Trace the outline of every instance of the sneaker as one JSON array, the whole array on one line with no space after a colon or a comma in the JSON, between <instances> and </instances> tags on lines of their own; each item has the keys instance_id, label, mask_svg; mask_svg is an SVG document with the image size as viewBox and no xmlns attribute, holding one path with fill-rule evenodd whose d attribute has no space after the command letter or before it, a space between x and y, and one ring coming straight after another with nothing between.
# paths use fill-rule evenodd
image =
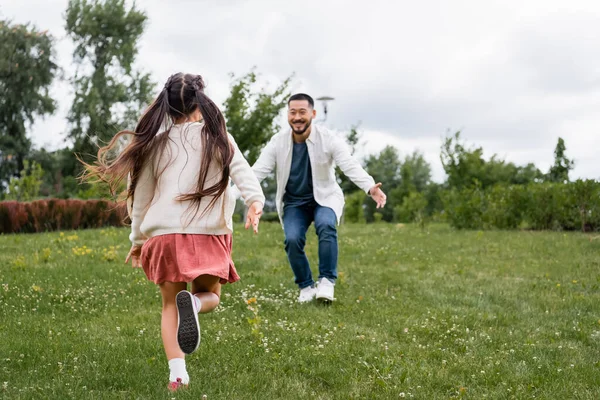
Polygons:
<instances>
[{"instance_id":1,"label":"sneaker","mask_svg":"<svg viewBox=\"0 0 600 400\"><path fill-rule=\"evenodd\" d=\"M183 384L181 378L177 378L177 381L175 382L170 382L168 386L168 390L171 392L175 392L181 388L186 388L188 385Z\"/></svg>"},{"instance_id":2,"label":"sneaker","mask_svg":"<svg viewBox=\"0 0 600 400\"><path fill-rule=\"evenodd\" d=\"M317 289L311 286L309 286L300 290L300 293L298 298L298 302L300 303L304 303L312 301L315 297L317 292Z\"/></svg>"},{"instance_id":3,"label":"sneaker","mask_svg":"<svg viewBox=\"0 0 600 400\"><path fill-rule=\"evenodd\" d=\"M317 288L316 299L322 301L331 302L335 300L334 295L334 288L335 284L330 281L329 279L325 278L321 278L318 283Z\"/></svg>"},{"instance_id":4,"label":"sneaker","mask_svg":"<svg viewBox=\"0 0 600 400\"><path fill-rule=\"evenodd\" d=\"M190 292L183 290L176 295L176 302L178 313L178 320L177 339L179 346L184 353L189 354L193 353L198 347L200 343L200 326L198 321L196 305L193 296Z\"/></svg>"}]
</instances>

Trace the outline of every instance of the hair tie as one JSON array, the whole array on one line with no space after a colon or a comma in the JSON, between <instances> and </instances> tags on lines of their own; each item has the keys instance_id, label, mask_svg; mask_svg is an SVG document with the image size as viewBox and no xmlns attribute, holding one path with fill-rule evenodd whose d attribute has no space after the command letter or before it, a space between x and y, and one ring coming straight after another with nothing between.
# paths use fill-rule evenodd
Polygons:
<instances>
[{"instance_id":1,"label":"hair tie","mask_svg":"<svg viewBox=\"0 0 600 400\"><path fill-rule=\"evenodd\" d=\"M193 80L193 87L197 90L203 90L204 88L204 83L201 76L199 75L197 75Z\"/></svg>"},{"instance_id":2,"label":"hair tie","mask_svg":"<svg viewBox=\"0 0 600 400\"><path fill-rule=\"evenodd\" d=\"M165 84L163 89L166 89L168 91L170 90L170 86L171 86L174 75L171 75L167 80Z\"/></svg>"}]
</instances>

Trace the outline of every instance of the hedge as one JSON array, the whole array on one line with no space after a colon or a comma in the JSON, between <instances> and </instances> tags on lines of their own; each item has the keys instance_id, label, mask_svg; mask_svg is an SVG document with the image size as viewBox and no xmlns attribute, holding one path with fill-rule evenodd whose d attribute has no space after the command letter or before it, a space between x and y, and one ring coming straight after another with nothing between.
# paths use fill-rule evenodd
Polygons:
<instances>
[{"instance_id":1,"label":"hedge","mask_svg":"<svg viewBox=\"0 0 600 400\"><path fill-rule=\"evenodd\" d=\"M104 200L79 200L46 199L29 202L5 201L0 203L0 233L29 233L62 230L68 230L94 228L99 228L109 226L122 226L126 225L127 211L125 205Z\"/></svg>"},{"instance_id":2,"label":"hedge","mask_svg":"<svg viewBox=\"0 0 600 400\"><path fill-rule=\"evenodd\" d=\"M542 183L534 183L527 185L498 185L484 190L479 187L443 192L442 198L447 219L452 226L458 229L514 229L584 231L582 232L600 231L600 182L592 180L578 180L579 181L564 184Z\"/></svg>"}]
</instances>

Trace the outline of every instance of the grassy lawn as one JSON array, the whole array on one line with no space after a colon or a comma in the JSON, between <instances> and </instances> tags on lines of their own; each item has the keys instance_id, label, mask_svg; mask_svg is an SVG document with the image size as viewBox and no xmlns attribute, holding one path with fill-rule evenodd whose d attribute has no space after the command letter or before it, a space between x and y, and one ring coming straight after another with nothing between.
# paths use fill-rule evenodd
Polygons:
<instances>
[{"instance_id":1,"label":"grassy lawn","mask_svg":"<svg viewBox=\"0 0 600 400\"><path fill-rule=\"evenodd\" d=\"M191 382L189 390L172 395L167 392L168 370L160 339L160 299L158 290L142 273L122 264L128 249L126 228L0 237L0 397L10 399L200 399L205 393L208 399L452 399L600 399L600 241L581 234L514 232L456 232L443 225L432 226L425 232L414 226L378 225L345 225L340 228L340 277L336 290L337 301L331 306L295 304L297 293L282 245L283 233L278 224L264 224L258 237L238 228L234 237L234 258L242 281L223 288L222 303L216 312L201 317L203 341L198 351L187 359ZM316 272L316 237L311 229L307 251Z\"/></svg>"}]
</instances>

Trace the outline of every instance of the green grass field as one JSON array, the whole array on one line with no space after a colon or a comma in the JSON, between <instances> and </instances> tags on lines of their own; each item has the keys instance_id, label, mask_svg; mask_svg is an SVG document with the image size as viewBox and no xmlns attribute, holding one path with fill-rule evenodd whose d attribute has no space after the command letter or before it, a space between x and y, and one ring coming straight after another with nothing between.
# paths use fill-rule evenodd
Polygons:
<instances>
[{"instance_id":1,"label":"green grass field","mask_svg":"<svg viewBox=\"0 0 600 400\"><path fill-rule=\"evenodd\" d=\"M483 399L600 399L600 240L581 234L514 232L457 232L439 224L424 232L415 226L387 225L345 225L340 228L340 277L336 290L337 301L331 306L295 304L297 293L282 245L283 234L279 224L263 224L257 237L239 228L234 235L234 258L242 280L223 289L222 302L216 312L201 317L203 341L198 351L187 359L191 382L189 389L173 395L167 392L168 370L160 339L160 299L157 287L147 281L142 271L122 264L128 249L126 228L29 235L0 236L0 397L10 399L200 399L204 394L209 399ZM311 228L307 251L316 272L316 236Z\"/></svg>"}]
</instances>

